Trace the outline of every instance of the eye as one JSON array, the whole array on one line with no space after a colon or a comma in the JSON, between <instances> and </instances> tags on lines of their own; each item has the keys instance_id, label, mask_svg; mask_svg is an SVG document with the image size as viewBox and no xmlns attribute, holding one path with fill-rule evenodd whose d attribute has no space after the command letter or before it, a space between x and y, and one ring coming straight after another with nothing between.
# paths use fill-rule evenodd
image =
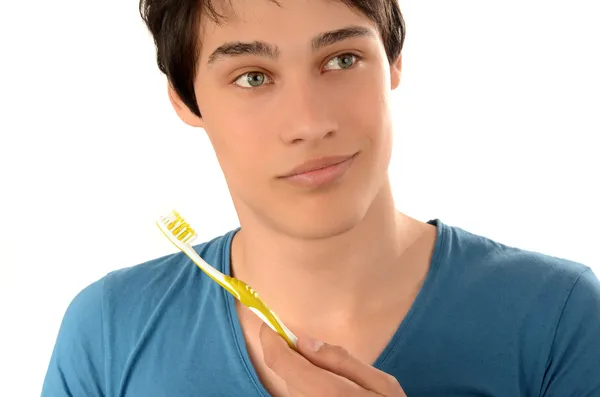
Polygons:
<instances>
[{"instance_id":1,"label":"eye","mask_svg":"<svg viewBox=\"0 0 600 397\"><path fill-rule=\"evenodd\" d=\"M352 67L358 60L358 56L351 54L341 54L343 55L336 56L330 59L325 66L325 70L332 70L347 69Z\"/></svg>"},{"instance_id":2,"label":"eye","mask_svg":"<svg viewBox=\"0 0 600 397\"><path fill-rule=\"evenodd\" d=\"M269 78L265 73L261 72L249 72L243 74L236 79L235 84L241 87L246 88L256 88L261 86L270 82Z\"/></svg>"}]
</instances>

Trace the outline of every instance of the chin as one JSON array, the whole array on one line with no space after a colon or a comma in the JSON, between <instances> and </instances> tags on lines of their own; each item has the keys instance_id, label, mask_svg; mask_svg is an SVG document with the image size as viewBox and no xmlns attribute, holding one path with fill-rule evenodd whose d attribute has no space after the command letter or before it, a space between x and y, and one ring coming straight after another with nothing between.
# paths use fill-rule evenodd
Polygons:
<instances>
[{"instance_id":1,"label":"chin","mask_svg":"<svg viewBox=\"0 0 600 397\"><path fill-rule=\"evenodd\" d=\"M349 214L343 217L321 217L317 219L310 219L313 217L306 217L302 220L297 221L287 227L287 225L281 225L286 228L286 234L298 239L309 240L321 240L338 236L350 231L364 219L357 213L355 214Z\"/></svg>"},{"instance_id":2,"label":"chin","mask_svg":"<svg viewBox=\"0 0 600 397\"><path fill-rule=\"evenodd\" d=\"M363 196L361 203L356 195L353 200L345 197L340 200L334 200L327 202L304 203L293 208L281 208L281 211L276 211L280 215L270 219L271 223L279 232L294 238L306 240L317 240L335 237L343 234L353 229L364 220L369 208L370 200L365 200Z\"/></svg>"},{"instance_id":3,"label":"chin","mask_svg":"<svg viewBox=\"0 0 600 397\"><path fill-rule=\"evenodd\" d=\"M342 235L354 229L361 224L369 212L376 207L380 207L386 192L386 170L381 166L381 173L366 169L366 171L358 168L359 172L341 183L311 194L285 194L276 198L271 197L267 200L256 197L252 200L244 201L244 213L253 215L244 218L254 218L253 223L262 223L272 230L283 235L296 239L307 240L322 240Z\"/></svg>"}]
</instances>

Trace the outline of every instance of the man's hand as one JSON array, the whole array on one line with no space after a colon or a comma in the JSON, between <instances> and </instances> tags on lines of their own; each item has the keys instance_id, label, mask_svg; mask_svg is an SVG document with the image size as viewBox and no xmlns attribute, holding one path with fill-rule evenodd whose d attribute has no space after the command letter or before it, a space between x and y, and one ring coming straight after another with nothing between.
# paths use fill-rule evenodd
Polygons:
<instances>
[{"instance_id":1,"label":"man's hand","mask_svg":"<svg viewBox=\"0 0 600 397\"><path fill-rule=\"evenodd\" d=\"M315 341L309 338L298 338L298 349L301 355L289 348L285 341L276 333L263 323L260 332L260 337L266 365L285 381L291 394L307 397L325 396L330 397L342 396L347 397L407 397L394 377L360 361L352 356L343 348Z\"/></svg>"}]
</instances>

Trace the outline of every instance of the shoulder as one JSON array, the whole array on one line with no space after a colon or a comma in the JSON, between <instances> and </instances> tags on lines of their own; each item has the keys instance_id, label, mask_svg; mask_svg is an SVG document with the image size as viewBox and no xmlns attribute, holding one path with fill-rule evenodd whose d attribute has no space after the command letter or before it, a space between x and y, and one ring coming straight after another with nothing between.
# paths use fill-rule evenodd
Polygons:
<instances>
[{"instance_id":1,"label":"shoulder","mask_svg":"<svg viewBox=\"0 0 600 397\"><path fill-rule=\"evenodd\" d=\"M436 262L437 270L435 296L443 311L451 314L453 324L460 324L457 337L469 336L469 341L480 339L489 342L485 347L489 353L496 347L498 358L513 355L523 362L522 373L528 373L531 378L540 379L542 396L591 395L592 390L600 390L600 378L598 374L598 358L600 354L600 281L589 266L570 260L506 245L498 241L438 222L438 236Z\"/></svg>"},{"instance_id":2,"label":"shoulder","mask_svg":"<svg viewBox=\"0 0 600 397\"><path fill-rule=\"evenodd\" d=\"M194 282L196 287L202 288L203 283L210 283L208 278L183 252L176 252L125 268L119 269L111 272L82 289L73 299L69 305L64 321L71 323L78 323L85 322L86 318L97 315L107 321L117 321L126 317L129 322L137 319L141 320L149 315L152 310L168 295L184 289L190 282ZM226 251L234 231L230 232L194 246L195 251L208 263L222 271L223 262L228 255Z\"/></svg>"},{"instance_id":3,"label":"shoulder","mask_svg":"<svg viewBox=\"0 0 600 397\"><path fill-rule=\"evenodd\" d=\"M157 297L165 293L176 284L186 280L190 277L199 276L200 281L207 279L191 260L182 252L178 252L150 260L130 267L117 270L108 274L103 278L105 295L109 299L117 299L122 301L139 300L143 297L152 300L153 295ZM230 232L193 246L198 255L208 263L223 272L224 261L228 254L229 243L234 231Z\"/></svg>"},{"instance_id":4,"label":"shoulder","mask_svg":"<svg viewBox=\"0 0 600 397\"><path fill-rule=\"evenodd\" d=\"M466 276L471 275L476 278L492 278L499 283L505 282L507 287L529 289L537 287L548 289L552 288L568 292L584 273L592 273L591 268L584 264L571 260L507 245L487 237L475 234L461 228L439 223L440 231L443 241L440 246L440 254L453 270Z\"/></svg>"},{"instance_id":5,"label":"shoulder","mask_svg":"<svg viewBox=\"0 0 600 397\"><path fill-rule=\"evenodd\" d=\"M468 307L491 318L504 319L515 324L527 324L523 328L542 332L541 329L548 329L550 339L552 330L563 319L564 326L576 322L581 313L573 303L587 300L597 307L600 300L600 284L590 267L578 262L541 253L510 246L486 237L472 233L460 228L439 223L437 250L437 292L450 302L468 303ZM574 316L563 316L566 310Z\"/></svg>"},{"instance_id":6,"label":"shoulder","mask_svg":"<svg viewBox=\"0 0 600 397\"><path fill-rule=\"evenodd\" d=\"M506 245L498 241L438 222L437 265L438 278L441 282L437 283L439 293L451 302L460 302L462 308L469 307L480 313L484 313L495 321L505 320L522 330L531 330L532 339L541 339L545 332L547 342L552 340L559 324L567 329L580 327L583 322L587 328L596 326L587 318L594 316L600 326L600 283L590 266L574 261Z\"/></svg>"},{"instance_id":7,"label":"shoulder","mask_svg":"<svg viewBox=\"0 0 600 397\"><path fill-rule=\"evenodd\" d=\"M106 384L105 379L112 379L123 370L129 356L144 334L144 330L152 329L162 317L168 314L181 319L182 306L186 304L200 304L197 292L208 288L208 279L184 253L175 253L112 272L83 288L70 302L63 317L45 379L42 395L98 395L111 394L104 388L115 386ZM233 231L193 247L205 261L218 268L222 268Z\"/></svg>"}]
</instances>

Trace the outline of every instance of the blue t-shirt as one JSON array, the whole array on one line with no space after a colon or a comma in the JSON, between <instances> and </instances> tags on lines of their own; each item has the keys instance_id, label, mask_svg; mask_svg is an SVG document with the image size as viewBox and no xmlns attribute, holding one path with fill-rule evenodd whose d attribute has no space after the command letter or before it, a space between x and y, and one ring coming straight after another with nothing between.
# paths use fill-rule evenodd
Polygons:
<instances>
[{"instance_id":1,"label":"blue t-shirt","mask_svg":"<svg viewBox=\"0 0 600 397\"><path fill-rule=\"evenodd\" d=\"M432 221L439 229L428 276L412 307L374 366L396 377L409 397L430 396L543 396L547 397L600 396L600 282L588 267L565 260L513 248L438 221ZM113 272L87 287L75 297L65 313L42 390L42 397L180 397L225 396L263 397L270 396L259 380L249 358L232 296L211 280L182 253L176 253L143 264ZM230 268L230 246L235 230L213 240L194 247L202 258L228 275Z\"/></svg>"}]
</instances>

